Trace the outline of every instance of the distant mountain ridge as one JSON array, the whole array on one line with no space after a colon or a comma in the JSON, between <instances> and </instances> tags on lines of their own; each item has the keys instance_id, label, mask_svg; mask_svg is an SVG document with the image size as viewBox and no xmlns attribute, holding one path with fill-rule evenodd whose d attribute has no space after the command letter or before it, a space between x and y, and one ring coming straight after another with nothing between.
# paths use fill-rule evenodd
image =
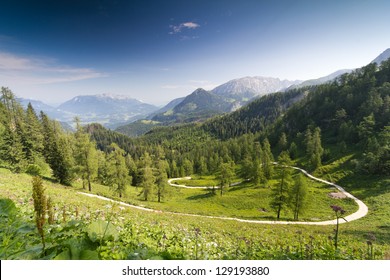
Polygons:
<instances>
[{"instance_id":1,"label":"distant mountain ridge","mask_svg":"<svg viewBox=\"0 0 390 280\"><path fill-rule=\"evenodd\" d=\"M233 104L224 98L217 95L209 91L207 91L201 88L199 88L187 96L179 103L171 109L160 113L155 115L152 120L156 121L169 123L174 122L186 122L199 121L204 120L215 115L220 114L231 111Z\"/></svg>"},{"instance_id":2,"label":"distant mountain ridge","mask_svg":"<svg viewBox=\"0 0 390 280\"><path fill-rule=\"evenodd\" d=\"M148 116L147 119L151 119L155 116L159 114L162 114L170 110L171 110L183 101L186 97L179 97L181 98L177 98L171 101L166 105L160 109L159 109Z\"/></svg>"},{"instance_id":3,"label":"distant mountain ridge","mask_svg":"<svg viewBox=\"0 0 390 280\"><path fill-rule=\"evenodd\" d=\"M350 73L354 70L352 69L341 69L343 70L339 70L328 75L317 79L313 79L307 80L299 84L297 84L290 86L287 90L298 88L301 88L307 86L313 86L322 84L333 81L333 80L342 75L348 73Z\"/></svg>"},{"instance_id":4,"label":"distant mountain ridge","mask_svg":"<svg viewBox=\"0 0 390 280\"><path fill-rule=\"evenodd\" d=\"M388 48L372 61L371 63L375 63L379 65L384 61L390 58L390 48Z\"/></svg>"},{"instance_id":5,"label":"distant mountain ridge","mask_svg":"<svg viewBox=\"0 0 390 280\"><path fill-rule=\"evenodd\" d=\"M172 107L173 104L169 104L152 117L152 120L163 122L187 122L195 120L203 120L218 114L226 113L234 111L242 106L255 97L262 96L274 92L281 91L292 85L297 84L302 81L294 81L282 80L275 78L257 76L255 77L245 77L231 80L209 91L199 88Z\"/></svg>"},{"instance_id":6,"label":"distant mountain ridge","mask_svg":"<svg viewBox=\"0 0 390 280\"><path fill-rule=\"evenodd\" d=\"M76 114L94 114L99 115L122 114L131 114L135 115L140 114L144 115L149 113L157 109L155 106L141 102L139 100L124 96L108 94L102 94L98 95L91 95L77 96L66 102L61 104L58 108L59 110L64 111L70 112Z\"/></svg>"},{"instance_id":7,"label":"distant mountain ridge","mask_svg":"<svg viewBox=\"0 0 390 280\"><path fill-rule=\"evenodd\" d=\"M19 101L25 108L30 102L38 114L41 110L58 121L70 124L72 124L75 116L80 117L82 123L90 123L97 122L109 127L115 127L120 124L133 121L144 118L149 114L158 109L156 106L148 104L127 96L110 94L100 94L98 95L83 95L77 96L63 103L56 108L45 104L41 101L19 98Z\"/></svg>"},{"instance_id":8,"label":"distant mountain ridge","mask_svg":"<svg viewBox=\"0 0 390 280\"><path fill-rule=\"evenodd\" d=\"M254 77L245 77L231 80L213 89L211 92L220 96L231 98L242 101L246 101L253 98L253 97L260 96L270 93L281 91L293 85L301 83L303 81L297 81L281 80L278 78L256 76Z\"/></svg>"}]
</instances>

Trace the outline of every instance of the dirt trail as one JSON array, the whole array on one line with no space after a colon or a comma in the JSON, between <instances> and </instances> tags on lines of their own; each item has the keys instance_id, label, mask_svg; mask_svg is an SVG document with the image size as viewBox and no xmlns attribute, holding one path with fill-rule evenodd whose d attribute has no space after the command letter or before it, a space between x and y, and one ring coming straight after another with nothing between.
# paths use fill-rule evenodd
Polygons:
<instances>
[{"instance_id":1,"label":"dirt trail","mask_svg":"<svg viewBox=\"0 0 390 280\"><path fill-rule=\"evenodd\" d=\"M216 216L210 216L194 214L181 213L165 211L157 210L152 209L133 205L122 202L117 201L104 197L92 194L80 192L78 193L80 194L112 202L115 202L122 206L134 208L140 210L151 212L172 214L176 215L207 218L225 220L229 220L247 223L260 224L280 224L285 225L289 224L310 225L333 225L337 223L336 219L332 220L315 222L291 221L272 221L250 220L237 218ZM312 179L334 187L336 188L347 197L353 199L357 204L359 208L357 211L352 214L345 217L346 222L342 219L339 220L339 223L343 223L353 221L361 218L368 214L368 207L360 200L351 194L345 191L342 187L338 185L316 177L310 174L305 170L300 168L291 166L291 168L301 171L303 174ZM171 186L185 188L200 188L204 189L210 187L193 187L182 185L173 184L172 181L185 179L189 179L192 177L185 177L181 178L173 178L168 180L168 182Z\"/></svg>"}]
</instances>

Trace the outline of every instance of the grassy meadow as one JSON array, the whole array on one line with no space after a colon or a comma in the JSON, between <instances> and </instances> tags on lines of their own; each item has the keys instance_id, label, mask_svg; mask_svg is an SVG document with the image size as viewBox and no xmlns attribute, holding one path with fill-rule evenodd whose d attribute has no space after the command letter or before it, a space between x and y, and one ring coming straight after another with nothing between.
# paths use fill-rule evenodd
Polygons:
<instances>
[{"instance_id":1,"label":"grassy meadow","mask_svg":"<svg viewBox=\"0 0 390 280\"><path fill-rule=\"evenodd\" d=\"M263 225L199 217L184 216L171 213L149 212L121 206L114 203L78 194L82 186L66 187L45 179L45 193L53 200L55 223L44 225L46 243L44 250L34 223L34 219L31 182L33 177L25 174L15 174L6 169L0 169L0 195L3 206L7 198L14 202L17 210L15 215L6 218L5 207L2 208L1 222L0 259L7 259L170 259L379 259L390 258L390 195L388 179L362 176L360 182L350 178L352 174L342 171L345 162L337 164L338 171L333 170L332 176L343 186L365 202L369 208L368 216L356 221L340 225L338 249L334 248L334 226L282 225ZM269 208L269 187L252 187L248 181L228 189L221 197L218 191L214 195L203 189L184 189L169 187L168 195L161 204L154 201L144 202L138 195L140 189L128 187L123 201L163 211L219 216L238 217L248 219L274 219L275 215ZM310 203L301 220L324 220L336 218L328 205L335 204L340 205L347 210L346 216L358 208L348 200L336 200L326 195L332 191L329 187L308 179L310 188ZM105 186L93 185L93 192L114 198L115 194ZM209 177L200 179L188 180L187 185L197 185L216 178ZM332 164L319 169L316 175L323 175L335 168ZM282 215L283 219L292 220L292 214L287 212ZM276 180L268 182L276 185Z\"/></svg>"}]
</instances>

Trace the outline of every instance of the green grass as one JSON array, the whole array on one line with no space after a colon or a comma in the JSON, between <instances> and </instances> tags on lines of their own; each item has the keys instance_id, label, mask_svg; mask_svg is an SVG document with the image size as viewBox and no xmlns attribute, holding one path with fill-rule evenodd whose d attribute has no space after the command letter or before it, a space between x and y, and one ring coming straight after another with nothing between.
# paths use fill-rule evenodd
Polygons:
<instances>
[{"instance_id":1,"label":"green grass","mask_svg":"<svg viewBox=\"0 0 390 280\"><path fill-rule=\"evenodd\" d=\"M375 235L373 258L390 258L390 200L389 179L352 174L349 170L348 161L344 161L327 168L327 172L337 171L340 176L336 182L364 201L369 206L369 213L366 217L340 226L339 251L335 251L332 244L333 226L275 225L261 225L214 219L176 215L165 213L151 213L129 208L120 208L109 202L76 194L79 187L65 187L46 180L44 184L56 207L56 225L46 227L47 234L60 244L68 238L82 237L92 220L105 220L112 216L112 222L119 231L119 239L103 241L99 250L100 258L106 259L149 258L161 257L166 258L209 259L363 259L372 257L367 253L366 239L369 234ZM145 203L136 195L141 189L129 188L126 199L150 207L163 209L168 206L177 212L200 211L206 214L213 213L225 216L240 216L262 218L274 218L273 212L263 212L255 210L263 206L267 207L267 188L255 188L248 182L240 186L230 188L223 196L195 197L206 193L201 190L171 189L171 195L165 203L150 202ZM31 188L31 176L24 174L14 174L6 169L0 169L0 198L9 198L14 201L26 223L33 223ZM323 208L323 213L317 215L323 219L334 218L328 208L330 202L335 203L327 195L330 187L311 182L312 191L316 191L321 199L312 203L312 209L308 209L307 220L314 219L313 213L320 212L319 207ZM26 242L26 251L31 247L36 248L39 238L24 234L19 237ZM110 196L115 196L106 186L93 185L95 191ZM70 220L81 220L70 231L63 221L64 208L68 224ZM8 229L10 225L6 222L2 226L2 230ZM348 211L354 211L354 205L344 205L345 208L351 207ZM0 254L5 241L0 238ZM26 258L26 255L16 254L14 258ZM284 218L291 218L285 213Z\"/></svg>"},{"instance_id":2,"label":"green grass","mask_svg":"<svg viewBox=\"0 0 390 280\"><path fill-rule=\"evenodd\" d=\"M215 189L214 195L210 190L202 189L191 189L168 186L168 193L161 204L157 202L153 197L146 202L139 194L142 188L128 187L125 195L123 201L132 204L163 211L213 216L230 217L258 220L275 220L276 215L270 207L271 193L271 187L279 183L275 178L268 182L267 186L254 187L251 182L243 182L236 186L224 188L222 197L220 194L220 189ZM335 218L332 210L329 206L335 204L342 207L346 210L346 214L350 214L356 211L358 207L351 199L343 199L339 200L329 197L328 193L336 191L333 187L305 178L309 187L308 200L308 205L306 211L300 216L300 220L307 221L312 221L331 220ZM203 186L218 185L215 176L202 176L202 179L180 180L175 181L174 183L192 186ZM109 187L93 184L93 192L105 196L118 199ZM289 211L284 211L281 216L281 220L293 220L293 214ZM241 179L235 178L236 182ZM299 173L295 171L294 176Z\"/></svg>"}]
</instances>

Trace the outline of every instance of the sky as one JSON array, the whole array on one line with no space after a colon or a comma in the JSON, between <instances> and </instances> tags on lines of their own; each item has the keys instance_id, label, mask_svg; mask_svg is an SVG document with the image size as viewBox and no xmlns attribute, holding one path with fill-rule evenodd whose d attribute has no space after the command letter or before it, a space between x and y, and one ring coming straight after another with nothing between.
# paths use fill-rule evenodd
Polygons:
<instances>
[{"instance_id":1,"label":"sky","mask_svg":"<svg viewBox=\"0 0 390 280\"><path fill-rule=\"evenodd\" d=\"M92 95L105 93L125 95L156 105L163 105L175 98L186 96L199 87L209 90L232 79L248 76L260 76L294 80L304 80L322 77L341 69L351 69L366 65L390 46L389 23L390 0L328 0L324 1L250 0L159 0L24 0L0 0L0 86L8 87L19 97L40 100L52 105L57 105L77 95Z\"/></svg>"}]
</instances>

